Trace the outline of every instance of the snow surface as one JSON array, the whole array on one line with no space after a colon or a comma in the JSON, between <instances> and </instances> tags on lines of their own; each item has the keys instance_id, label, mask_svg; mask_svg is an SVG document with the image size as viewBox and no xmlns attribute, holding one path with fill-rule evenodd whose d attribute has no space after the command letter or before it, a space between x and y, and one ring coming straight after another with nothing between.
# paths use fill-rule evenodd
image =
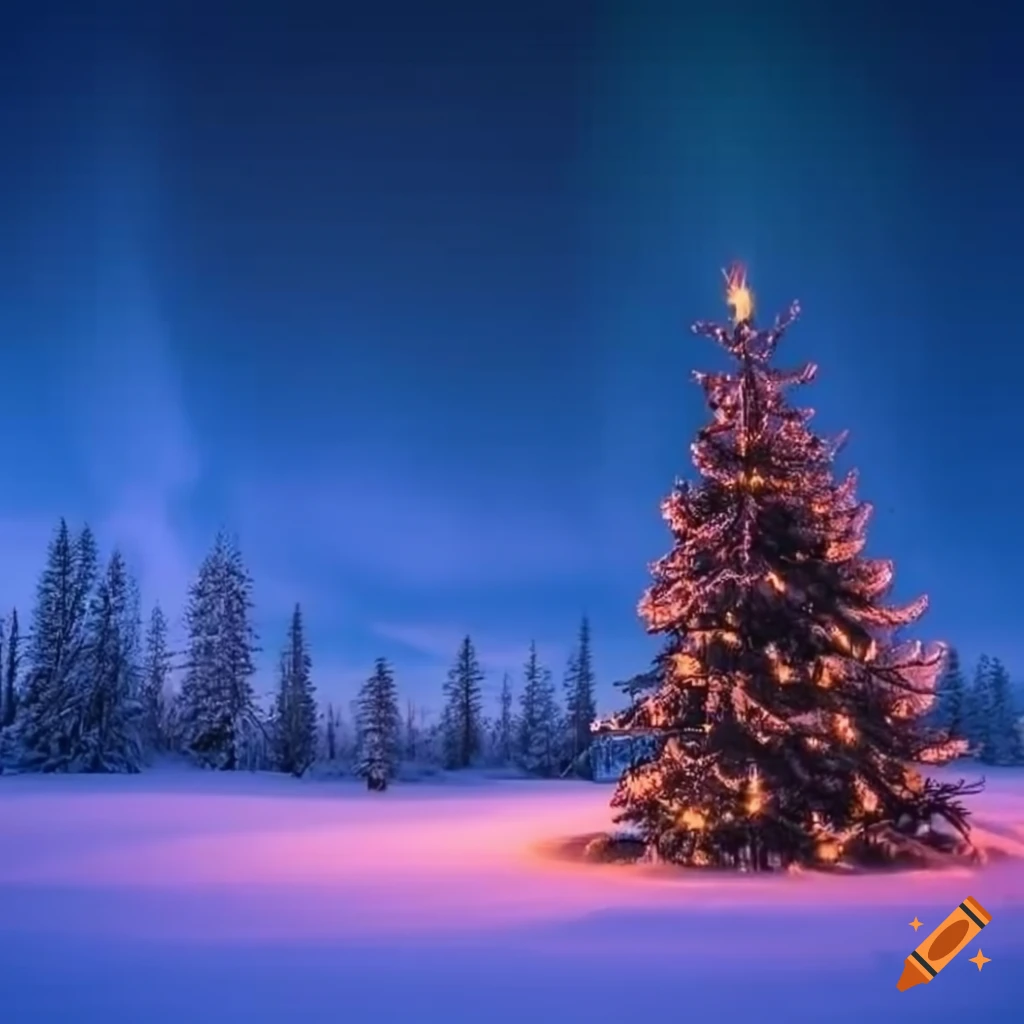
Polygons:
<instances>
[{"instance_id":1,"label":"snow surface","mask_svg":"<svg viewBox=\"0 0 1024 1024\"><path fill-rule=\"evenodd\" d=\"M538 842L608 827L610 788L586 783L483 780L410 784L372 795L349 782L176 770L129 777L0 777L0 1020L6 1024L179 1023L441 1022L448 1024L644 1021L877 1022L1012 1021L1024 1006L1024 860L994 859L981 870L849 877L738 877L568 864L540 854ZM931 984L900 995L895 986L905 958L920 940L907 924L916 915L929 930L970 894L994 915L979 944L991 961L981 972L962 955ZM983 840L1024 858L1024 771L989 770L988 790L973 801Z\"/></svg>"}]
</instances>

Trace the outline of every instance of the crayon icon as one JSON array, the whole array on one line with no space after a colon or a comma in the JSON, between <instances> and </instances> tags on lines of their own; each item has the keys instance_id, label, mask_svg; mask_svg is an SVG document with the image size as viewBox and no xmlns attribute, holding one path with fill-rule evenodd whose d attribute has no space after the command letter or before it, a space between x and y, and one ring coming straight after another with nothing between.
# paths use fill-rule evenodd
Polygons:
<instances>
[{"instance_id":1,"label":"crayon icon","mask_svg":"<svg viewBox=\"0 0 1024 1024\"><path fill-rule=\"evenodd\" d=\"M990 914L972 897L967 897L906 959L904 969L897 984L898 991L904 992L920 984L929 982L958 954L965 948L992 919Z\"/></svg>"}]
</instances>

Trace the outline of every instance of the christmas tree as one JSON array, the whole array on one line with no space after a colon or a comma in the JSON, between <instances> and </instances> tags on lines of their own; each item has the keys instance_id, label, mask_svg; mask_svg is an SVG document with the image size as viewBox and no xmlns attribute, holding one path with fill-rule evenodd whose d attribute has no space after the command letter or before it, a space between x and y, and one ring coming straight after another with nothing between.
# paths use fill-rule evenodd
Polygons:
<instances>
[{"instance_id":1,"label":"christmas tree","mask_svg":"<svg viewBox=\"0 0 1024 1024\"><path fill-rule=\"evenodd\" d=\"M899 608L882 604L893 577L892 563L862 556L870 506L855 499L856 475L835 479L832 461L843 441L824 441L807 428L813 411L787 405L786 390L814 379L814 364L789 372L769 365L777 345L800 310L796 303L766 331L755 328L753 299L740 266L726 274L730 326L696 322L693 332L716 340L732 360L729 372L695 374L714 417L691 448L700 483L678 483L661 509L675 541L671 552L652 566L653 581L638 607L650 633L664 635L666 646L628 709L596 728L650 739L650 752L624 773L613 799L620 820L636 829L650 855L673 862L754 870L860 861L927 860L969 848L968 814L958 797L979 787L931 780L915 766L945 762L963 751L964 744L925 722L945 656L944 647L900 640L899 631L915 622L927 607L923 597Z\"/></svg>"}]
</instances>

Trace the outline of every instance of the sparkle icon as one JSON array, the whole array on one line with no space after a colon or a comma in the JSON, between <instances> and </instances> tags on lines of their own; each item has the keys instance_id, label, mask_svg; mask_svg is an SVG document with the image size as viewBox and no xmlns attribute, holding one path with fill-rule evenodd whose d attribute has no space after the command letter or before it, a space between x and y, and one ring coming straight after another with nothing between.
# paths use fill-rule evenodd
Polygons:
<instances>
[{"instance_id":1,"label":"sparkle icon","mask_svg":"<svg viewBox=\"0 0 1024 1024\"><path fill-rule=\"evenodd\" d=\"M922 921L921 923L915 915L914 921L908 922L912 928L916 931L922 926Z\"/></svg>"},{"instance_id":2,"label":"sparkle icon","mask_svg":"<svg viewBox=\"0 0 1024 1024\"><path fill-rule=\"evenodd\" d=\"M977 966L980 972L984 964L991 962L991 958L985 957L979 947L977 955L969 960Z\"/></svg>"}]
</instances>

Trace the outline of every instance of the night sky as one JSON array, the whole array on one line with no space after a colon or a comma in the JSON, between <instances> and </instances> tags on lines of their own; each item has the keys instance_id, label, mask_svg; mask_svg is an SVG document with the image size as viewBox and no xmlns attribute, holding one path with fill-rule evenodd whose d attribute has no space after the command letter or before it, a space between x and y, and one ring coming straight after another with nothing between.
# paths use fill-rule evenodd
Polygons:
<instances>
[{"instance_id":1,"label":"night sky","mask_svg":"<svg viewBox=\"0 0 1024 1024\"><path fill-rule=\"evenodd\" d=\"M834 14L830 4L690 5L515 3L347 5L147 3L10 4L0 42L0 460L0 606L29 609L46 542L58 516L93 525L105 550L119 543L139 576L146 604L159 599L177 625L188 580L218 527L236 531L255 578L258 626L270 665L296 599L306 607L319 685L328 698L347 698L379 654L393 658L403 694L433 703L460 635L474 634L495 694L504 670L518 671L531 637L559 676L581 613L590 614L602 683L643 669L653 648L634 612L652 560L668 547L657 505L676 475L690 475L688 444L706 415L689 371L721 365L721 354L686 331L690 319L723 316L720 268L735 257L747 261L764 319L798 296L806 313L779 351L782 363L819 362L819 381L801 394L823 432L851 431L843 462L861 469L861 495L877 506L869 552L896 558L897 596L932 595L920 635L954 641L970 661L984 649L1024 675L1020 312L1024 223L1024 81L1015 26L982 18L986 4L931 5L929 14Z\"/></svg>"}]
</instances>

